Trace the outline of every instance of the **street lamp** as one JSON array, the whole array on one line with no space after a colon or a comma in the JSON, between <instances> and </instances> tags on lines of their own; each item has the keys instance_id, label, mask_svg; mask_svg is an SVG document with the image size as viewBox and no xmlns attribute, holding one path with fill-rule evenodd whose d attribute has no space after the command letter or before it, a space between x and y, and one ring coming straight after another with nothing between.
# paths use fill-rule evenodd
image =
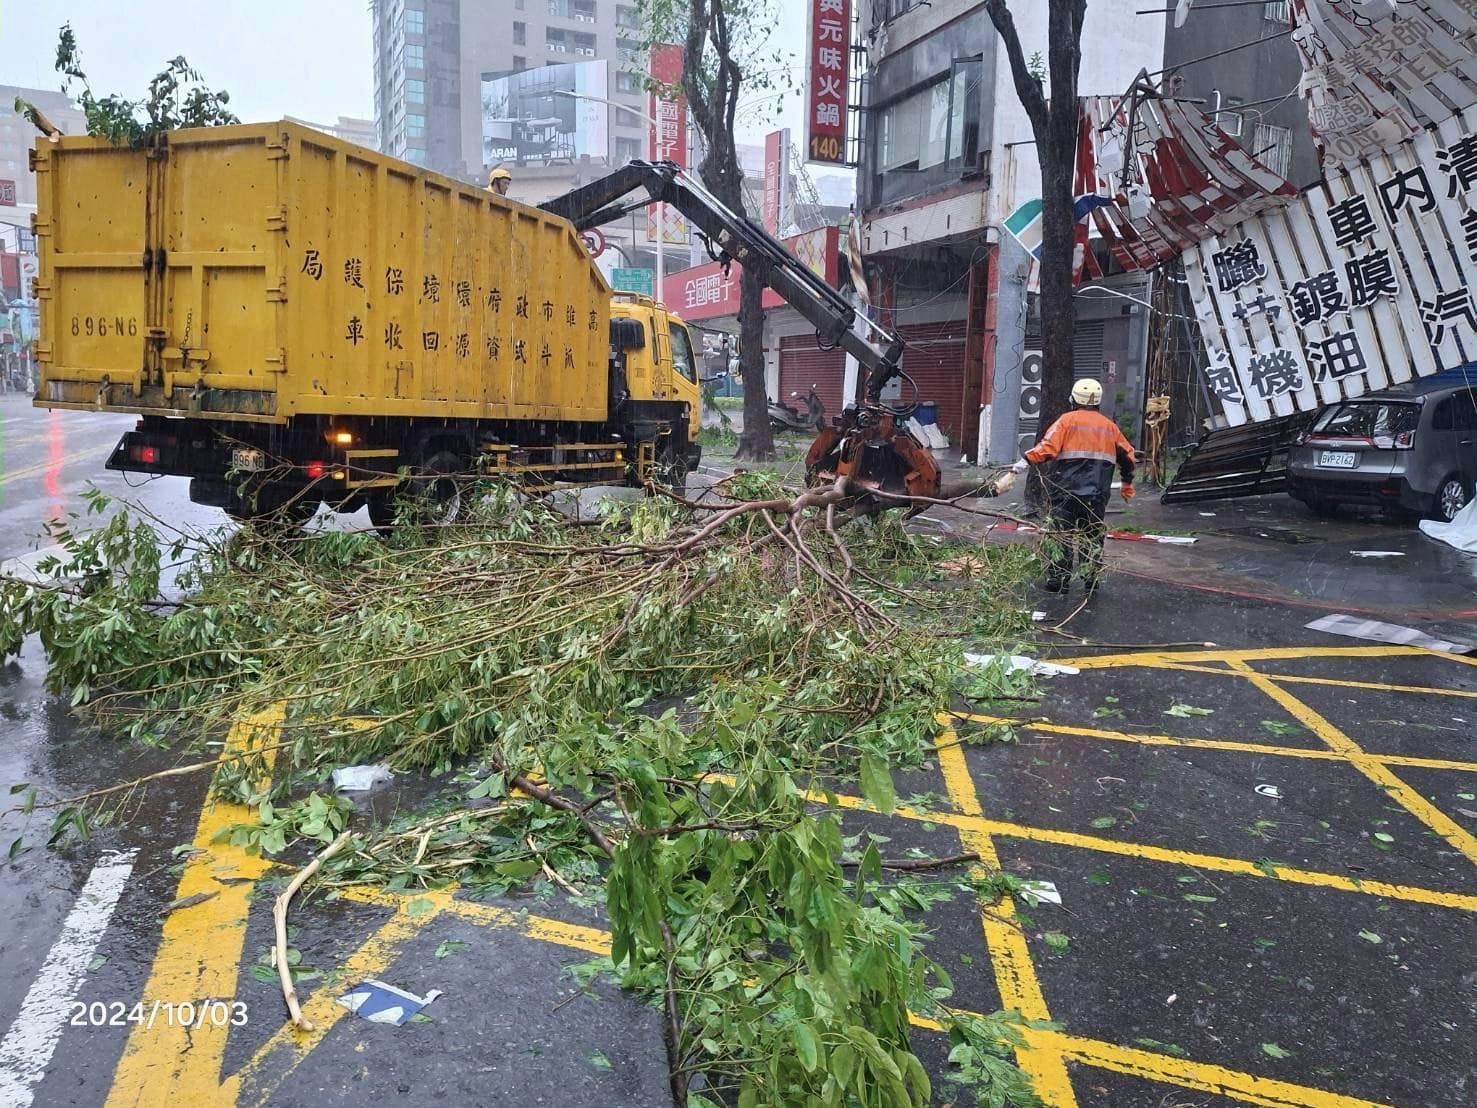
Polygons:
<instances>
[{"instance_id":1,"label":"street lamp","mask_svg":"<svg viewBox=\"0 0 1477 1108\"><path fill-rule=\"evenodd\" d=\"M651 127L653 150L659 146L660 126L654 118L641 111L605 98L563 89L553 89L555 94L581 100L586 100L605 104L619 111L623 111L644 121ZM656 265L655 284L656 300L661 298L664 284L665 268L664 260L665 202L657 201Z\"/></svg>"}]
</instances>

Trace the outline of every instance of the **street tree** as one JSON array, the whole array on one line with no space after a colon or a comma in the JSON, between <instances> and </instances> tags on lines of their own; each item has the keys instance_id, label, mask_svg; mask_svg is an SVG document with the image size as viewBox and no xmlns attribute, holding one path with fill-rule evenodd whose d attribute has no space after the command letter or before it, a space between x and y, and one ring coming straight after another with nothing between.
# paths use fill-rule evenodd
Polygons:
<instances>
[{"instance_id":1,"label":"street tree","mask_svg":"<svg viewBox=\"0 0 1477 1108\"><path fill-rule=\"evenodd\" d=\"M1040 168L1043 233L1041 253L1040 300L1043 347L1043 402L1039 434L1067 409L1073 378L1074 318L1074 184L1079 124L1078 79L1081 57L1080 39L1088 0L1016 0L1017 5L1044 5L1048 13L1048 42L1046 70L1025 55L1007 0L986 0L985 8L1006 50L1015 90L1031 124Z\"/></svg>"},{"instance_id":2,"label":"street tree","mask_svg":"<svg viewBox=\"0 0 1477 1108\"><path fill-rule=\"evenodd\" d=\"M710 192L734 212L746 211L742 172L735 145L735 123L741 91L750 98L773 92L777 102L790 81L785 59L770 46L770 35L778 16L772 0L642 0L640 7L645 49L662 42L681 42L684 56L681 90L704 147L697 174ZM744 269L740 283L739 330L740 373L744 384L744 425L738 441L738 457L762 462L774 458L774 441L768 418L764 357L763 286L756 275Z\"/></svg>"}]
</instances>

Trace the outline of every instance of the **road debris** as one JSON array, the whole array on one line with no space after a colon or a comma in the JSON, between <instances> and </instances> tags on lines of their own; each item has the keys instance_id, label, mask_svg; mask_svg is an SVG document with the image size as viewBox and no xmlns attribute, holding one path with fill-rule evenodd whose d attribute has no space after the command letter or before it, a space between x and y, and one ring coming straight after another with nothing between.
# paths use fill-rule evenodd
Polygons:
<instances>
[{"instance_id":1,"label":"road debris","mask_svg":"<svg viewBox=\"0 0 1477 1108\"><path fill-rule=\"evenodd\" d=\"M1475 649L1471 644L1437 638L1415 628L1342 614L1333 614L1305 624L1307 629L1338 635L1399 645L1415 646L1448 653L1469 654Z\"/></svg>"},{"instance_id":2,"label":"road debris","mask_svg":"<svg viewBox=\"0 0 1477 1108\"><path fill-rule=\"evenodd\" d=\"M422 997L375 979L369 979L355 986L348 992L337 998L338 1003L361 1018L373 1022L401 1027L442 994L439 990L431 990Z\"/></svg>"},{"instance_id":3,"label":"road debris","mask_svg":"<svg viewBox=\"0 0 1477 1108\"><path fill-rule=\"evenodd\" d=\"M1356 550L1351 552L1352 556L1357 558L1376 559L1402 557L1406 556L1404 552L1398 551L1376 550Z\"/></svg>"},{"instance_id":4,"label":"road debris","mask_svg":"<svg viewBox=\"0 0 1477 1108\"><path fill-rule=\"evenodd\" d=\"M1043 903L1058 906L1062 906L1062 896L1054 882L1043 880L1022 881L1020 894L1032 907Z\"/></svg>"},{"instance_id":5,"label":"road debris","mask_svg":"<svg viewBox=\"0 0 1477 1108\"><path fill-rule=\"evenodd\" d=\"M1282 799L1282 794L1279 787L1275 785L1262 783L1264 784L1257 784L1254 788L1254 792L1262 796L1274 799Z\"/></svg>"},{"instance_id":6,"label":"road debris","mask_svg":"<svg viewBox=\"0 0 1477 1108\"><path fill-rule=\"evenodd\" d=\"M337 790L351 792L372 790L376 785L393 780L393 774L389 766L383 763L343 767L332 772L332 781Z\"/></svg>"},{"instance_id":7,"label":"road debris","mask_svg":"<svg viewBox=\"0 0 1477 1108\"><path fill-rule=\"evenodd\" d=\"M1051 677L1063 675L1076 675L1081 672L1079 668L1019 655L982 655L967 653L963 657L967 665L976 668L987 668L1003 664L1007 672L1029 672L1038 677Z\"/></svg>"}]
</instances>

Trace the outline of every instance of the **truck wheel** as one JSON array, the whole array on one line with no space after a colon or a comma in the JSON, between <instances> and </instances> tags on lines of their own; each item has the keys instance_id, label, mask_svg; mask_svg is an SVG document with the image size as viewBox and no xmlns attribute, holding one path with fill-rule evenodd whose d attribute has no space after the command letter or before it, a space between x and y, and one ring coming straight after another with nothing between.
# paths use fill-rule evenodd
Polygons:
<instances>
[{"instance_id":1,"label":"truck wheel","mask_svg":"<svg viewBox=\"0 0 1477 1108\"><path fill-rule=\"evenodd\" d=\"M656 458L656 479L680 496L686 496L689 471L686 435L675 432L667 436Z\"/></svg>"},{"instance_id":2,"label":"truck wheel","mask_svg":"<svg viewBox=\"0 0 1477 1108\"><path fill-rule=\"evenodd\" d=\"M444 526L457 522L465 517L462 483L466 470L461 458L450 450L441 450L430 455L420 467L418 475L410 479L410 494L417 502L422 520L430 525Z\"/></svg>"}]
</instances>

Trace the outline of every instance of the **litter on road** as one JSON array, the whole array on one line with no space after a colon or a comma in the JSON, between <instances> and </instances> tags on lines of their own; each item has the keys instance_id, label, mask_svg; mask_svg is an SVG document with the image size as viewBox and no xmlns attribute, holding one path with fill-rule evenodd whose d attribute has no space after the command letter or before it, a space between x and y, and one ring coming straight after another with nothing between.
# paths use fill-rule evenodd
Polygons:
<instances>
[{"instance_id":1,"label":"litter on road","mask_svg":"<svg viewBox=\"0 0 1477 1108\"><path fill-rule=\"evenodd\" d=\"M1307 629L1326 632L1332 634L1399 645L1414 646L1447 653L1464 654L1472 652L1473 648L1471 644L1439 639L1415 628L1372 620L1363 619L1345 614L1335 614L1318 619L1305 625Z\"/></svg>"},{"instance_id":2,"label":"litter on road","mask_svg":"<svg viewBox=\"0 0 1477 1108\"><path fill-rule=\"evenodd\" d=\"M1056 885L1052 881L1038 880L1022 882L1021 894L1032 907L1043 903L1058 906L1062 906L1062 897Z\"/></svg>"},{"instance_id":3,"label":"litter on road","mask_svg":"<svg viewBox=\"0 0 1477 1108\"><path fill-rule=\"evenodd\" d=\"M1477 499L1473 499L1449 522L1442 522L1431 520L1421 521L1419 525L1421 531L1429 537L1452 546L1466 553L1477 553Z\"/></svg>"},{"instance_id":4,"label":"litter on road","mask_svg":"<svg viewBox=\"0 0 1477 1108\"><path fill-rule=\"evenodd\" d=\"M338 998L338 1003L361 1018L374 1022L402 1026L442 994L439 990L431 990L422 997L377 980L371 979L359 984Z\"/></svg>"},{"instance_id":5,"label":"litter on road","mask_svg":"<svg viewBox=\"0 0 1477 1108\"><path fill-rule=\"evenodd\" d=\"M982 655L966 653L964 658L967 665L977 668L986 668L996 665L1003 664L1008 672L1028 671L1038 677L1051 677L1061 675L1076 675L1081 672L1078 668L1018 655Z\"/></svg>"},{"instance_id":6,"label":"litter on road","mask_svg":"<svg viewBox=\"0 0 1477 1108\"><path fill-rule=\"evenodd\" d=\"M372 764L343 767L332 772L332 780L336 789L347 792L367 791L379 784L393 780L393 774L386 763Z\"/></svg>"},{"instance_id":7,"label":"litter on road","mask_svg":"<svg viewBox=\"0 0 1477 1108\"><path fill-rule=\"evenodd\" d=\"M1372 550L1358 550L1356 551L1351 551L1352 556L1360 558L1383 558L1404 557L1406 553L1398 551Z\"/></svg>"},{"instance_id":8,"label":"litter on road","mask_svg":"<svg viewBox=\"0 0 1477 1108\"><path fill-rule=\"evenodd\" d=\"M1270 784L1263 783L1255 785L1254 790L1257 794L1274 799L1282 799L1282 794L1278 786Z\"/></svg>"}]
</instances>

